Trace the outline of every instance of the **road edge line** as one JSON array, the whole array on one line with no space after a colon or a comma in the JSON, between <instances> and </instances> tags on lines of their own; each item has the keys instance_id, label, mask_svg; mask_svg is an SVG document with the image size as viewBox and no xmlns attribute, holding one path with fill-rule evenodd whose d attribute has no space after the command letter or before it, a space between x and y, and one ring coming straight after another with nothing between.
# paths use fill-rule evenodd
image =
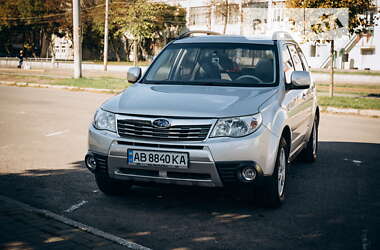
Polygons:
<instances>
[{"instance_id":1,"label":"road edge line","mask_svg":"<svg viewBox=\"0 0 380 250\"><path fill-rule=\"evenodd\" d=\"M0 200L8 202L18 206L25 210L36 213L55 220L70 226L77 228L81 230L103 238L134 250L151 250L151 249L117 236L103 231L94 227L84 224L66 217L55 213L45 209L36 208L30 205L8 197L0 195Z\"/></svg>"},{"instance_id":2,"label":"road edge line","mask_svg":"<svg viewBox=\"0 0 380 250\"><path fill-rule=\"evenodd\" d=\"M116 94L122 93L121 92L125 89L103 89L95 88L79 87L64 85L63 85L41 84L28 82L24 82L4 81L0 81L0 86L8 86L25 87L40 88L44 88L61 89L69 91L81 91L95 93Z\"/></svg>"}]
</instances>

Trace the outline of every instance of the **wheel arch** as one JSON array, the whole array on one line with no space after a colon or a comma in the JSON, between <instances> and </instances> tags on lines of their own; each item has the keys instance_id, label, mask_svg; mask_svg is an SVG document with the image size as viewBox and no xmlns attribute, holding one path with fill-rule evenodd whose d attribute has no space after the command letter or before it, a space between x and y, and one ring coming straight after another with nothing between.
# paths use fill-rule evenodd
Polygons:
<instances>
[{"instance_id":1,"label":"wheel arch","mask_svg":"<svg viewBox=\"0 0 380 250\"><path fill-rule=\"evenodd\" d=\"M319 106L317 106L315 114L316 121L317 123L317 127L319 127L320 115L320 113Z\"/></svg>"},{"instance_id":2,"label":"wheel arch","mask_svg":"<svg viewBox=\"0 0 380 250\"><path fill-rule=\"evenodd\" d=\"M291 143L291 131L289 126L287 124L283 129L281 136L282 137L285 139L288 146L288 150L290 149Z\"/></svg>"}]
</instances>

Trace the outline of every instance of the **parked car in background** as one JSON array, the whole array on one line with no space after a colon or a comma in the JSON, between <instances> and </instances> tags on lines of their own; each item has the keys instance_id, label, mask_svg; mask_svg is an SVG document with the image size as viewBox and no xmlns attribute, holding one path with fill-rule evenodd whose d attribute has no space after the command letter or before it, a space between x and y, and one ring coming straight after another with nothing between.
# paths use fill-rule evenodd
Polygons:
<instances>
[{"instance_id":1,"label":"parked car in background","mask_svg":"<svg viewBox=\"0 0 380 250\"><path fill-rule=\"evenodd\" d=\"M99 189L106 194L123 194L132 186L152 182L157 183L213 187L238 188L243 189L269 206L277 207L284 201L287 191L288 163L301 153L304 159L310 163L317 159L319 113L315 85L312 80L306 60L298 44L287 33L276 33L270 36L251 37L215 35L211 32L206 36L193 36L189 33L169 43L155 59L142 77L141 68L131 68L128 73L128 82L135 83L120 94L109 99L97 111L89 130L89 148L85 160L87 167L94 173Z\"/></svg>"}]
</instances>

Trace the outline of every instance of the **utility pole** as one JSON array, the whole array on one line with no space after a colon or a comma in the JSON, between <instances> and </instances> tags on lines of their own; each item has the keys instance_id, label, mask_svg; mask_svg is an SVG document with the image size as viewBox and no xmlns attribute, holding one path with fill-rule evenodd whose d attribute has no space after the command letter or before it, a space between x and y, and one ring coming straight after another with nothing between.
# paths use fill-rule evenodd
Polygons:
<instances>
[{"instance_id":1,"label":"utility pole","mask_svg":"<svg viewBox=\"0 0 380 250\"><path fill-rule=\"evenodd\" d=\"M330 54L331 60L330 77L330 83L329 96L332 97L334 96L334 56L335 52L334 45L334 40L331 40L330 43Z\"/></svg>"},{"instance_id":2,"label":"utility pole","mask_svg":"<svg viewBox=\"0 0 380 250\"><path fill-rule=\"evenodd\" d=\"M104 71L107 71L108 55L108 24L109 6L109 0L105 0L105 21L104 38Z\"/></svg>"},{"instance_id":3,"label":"utility pole","mask_svg":"<svg viewBox=\"0 0 380 250\"><path fill-rule=\"evenodd\" d=\"M81 63L82 59L81 46L81 35L80 14L80 0L73 0L73 27L74 57L74 78L78 79L82 77L82 70Z\"/></svg>"}]
</instances>

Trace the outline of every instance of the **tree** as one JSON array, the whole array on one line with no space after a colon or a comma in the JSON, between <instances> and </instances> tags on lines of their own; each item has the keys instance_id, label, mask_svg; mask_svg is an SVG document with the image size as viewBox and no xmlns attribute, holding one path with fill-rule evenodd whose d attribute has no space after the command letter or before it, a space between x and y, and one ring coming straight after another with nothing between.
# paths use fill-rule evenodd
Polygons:
<instances>
[{"instance_id":1,"label":"tree","mask_svg":"<svg viewBox=\"0 0 380 250\"><path fill-rule=\"evenodd\" d=\"M286 0L286 6L292 8L348 8L349 12L349 19L348 26L350 34L363 34L369 32L369 27L374 25L371 19L366 18L365 13L369 11L374 7L373 0L308 0ZM334 45L334 40L331 40L330 43L331 71L330 76L331 80L330 87L330 97L333 97L334 89L334 56L335 52Z\"/></svg>"},{"instance_id":2,"label":"tree","mask_svg":"<svg viewBox=\"0 0 380 250\"><path fill-rule=\"evenodd\" d=\"M173 37L179 34L180 30L184 27L186 23L185 16L186 14L184 9L179 7L145 0L119 0L110 2L109 23L109 34L111 49L117 50L115 44L123 40L126 42L126 54L129 54L131 43L134 51L134 61L137 62L138 52L149 54L151 45L155 43L165 43ZM94 8L91 14L92 20L94 23L94 28L100 34L104 34L104 7L102 8ZM103 4L105 0L100 0L98 4Z\"/></svg>"},{"instance_id":3,"label":"tree","mask_svg":"<svg viewBox=\"0 0 380 250\"><path fill-rule=\"evenodd\" d=\"M29 50L32 55L45 57L51 42L51 38L52 34L60 34L61 30L60 27L66 23L66 16L70 14L69 9L70 0L36 0L32 1L28 0L16 0L10 1L4 0L0 0L0 30L9 32L8 36L3 38L9 41L14 36L20 35L23 42L23 47Z\"/></svg>"},{"instance_id":4,"label":"tree","mask_svg":"<svg viewBox=\"0 0 380 250\"><path fill-rule=\"evenodd\" d=\"M176 6L172 6L164 3L152 2L145 0L137 0L133 1L127 1L123 8L117 8L115 11L114 22L118 28L116 34L117 35L124 35L129 39L133 40L134 59L135 65L138 59L137 53L139 45L143 49L140 44L147 40L153 41L162 38L163 33L169 35L172 33L179 33L180 29L185 26L185 9ZM162 39L166 40L169 38L165 37Z\"/></svg>"},{"instance_id":5,"label":"tree","mask_svg":"<svg viewBox=\"0 0 380 250\"><path fill-rule=\"evenodd\" d=\"M211 6L215 6L215 13L217 17L221 17L223 24L223 34L227 33L226 32L228 23L230 23L230 18L239 12L238 9L239 8L237 4L233 3L229 3L231 2L228 0L210 0L210 4Z\"/></svg>"}]
</instances>

